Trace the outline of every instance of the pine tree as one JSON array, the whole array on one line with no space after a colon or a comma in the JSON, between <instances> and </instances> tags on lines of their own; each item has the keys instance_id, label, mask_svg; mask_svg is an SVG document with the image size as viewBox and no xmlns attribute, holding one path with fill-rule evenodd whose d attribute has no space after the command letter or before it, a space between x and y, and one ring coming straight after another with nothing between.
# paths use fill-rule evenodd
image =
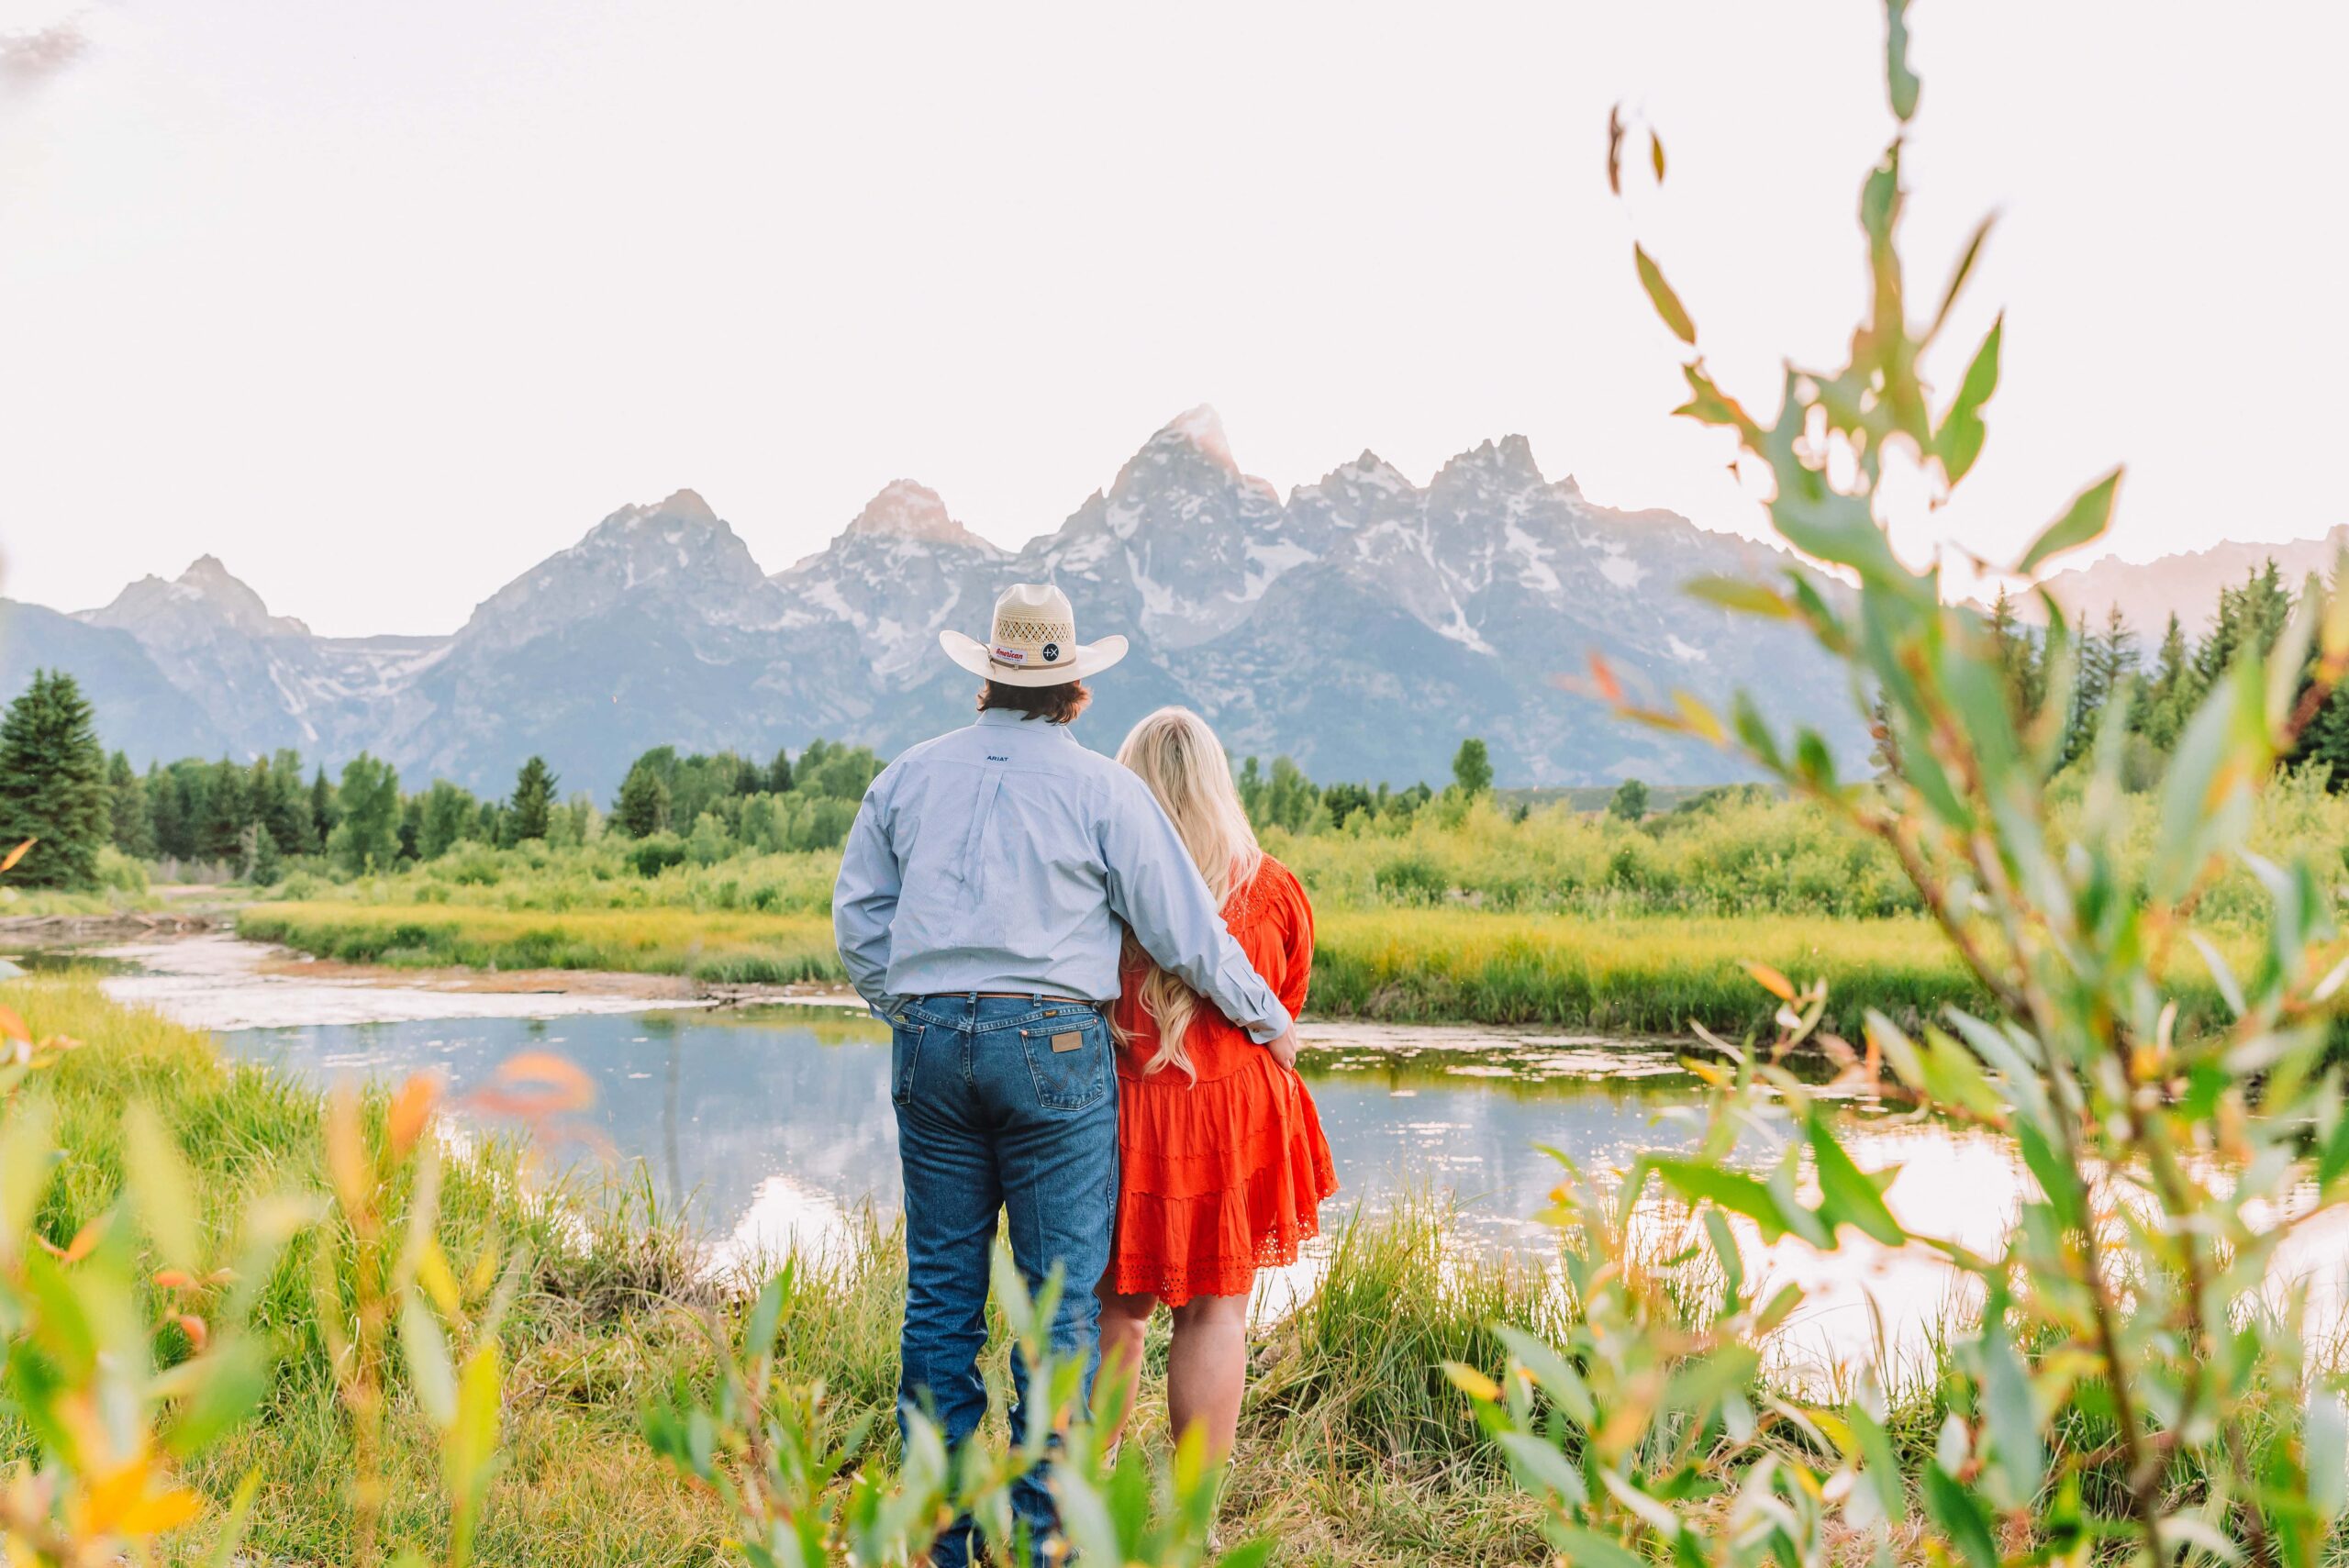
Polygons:
<instances>
[{"instance_id":1,"label":"pine tree","mask_svg":"<svg viewBox=\"0 0 2349 1568\"><path fill-rule=\"evenodd\" d=\"M284 857L267 823L256 823L250 832L251 851L248 864L247 878L253 885L262 887L274 885L282 877Z\"/></svg>"},{"instance_id":2,"label":"pine tree","mask_svg":"<svg viewBox=\"0 0 2349 1568\"><path fill-rule=\"evenodd\" d=\"M126 754L119 750L114 752L108 765L110 836L115 847L126 855L143 861L155 856L154 830L146 784L131 767Z\"/></svg>"},{"instance_id":3,"label":"pine tree","mask_svg":"<svg viewBox=\"0 0 2349 1568\"><path fill-rule=\"evenodd\" d=\"M2151 677L2145 684L2135 724L2150 743L2165 753L2174 747L2182 727L2181 703L2184 684L2189 674L2190 657L2178 617L2173 612L2168 617Z\"/></svg>"},{"instance_id":4,"label":"pine tree","mask_svg":"<svg viewBox=\"0 0 2349 1568\"><path fill-rule=\"evenodd\" d=\"M541 756L532 755L521 768L512 799L510 815L505 829L514 841L542 840L548 836L558 779Z\"/></svg>"},{"instance_id":5,"label":"pine tree","mask_svg":"<svg viewBox=\"0 0 2349 1568\"><path fill-rule=\"evenodd\" d=\"M788 794L793 786L793 768L786 751L779 748L768 769L765 786L769 792L778 795Z\"/></svg>"},{"instance_id":6,"label":"pine tree","mask_svg":"<svg viewBox=\"0 0 2349 1568\"><path fill-rule=\"evenodd\" d=\"M655 767L640 757L627 774L617 800L612 818L614 825L629 837L641 839L665 828L670 821L670 792Z\"/></svg>"},{"instance_id":7,"label":"pine tree","mask_svg":"<svg viewBox=\"0 0 2349 1568\"><path fill-rule=\"evenodd\" d=\"M185 855L186 824L179 779L176 772L165 772L159 763L151 763L144 783L155 853L159 857Z\"/></svg>"},{"instance_id":8,"label":"pine tree","mask_svg":"<svg viewBox=\"0 0 2349 1568\"><path fill-rule=\"evenodd\" d=\"M315 840L323 848L328 845L331 833L340 821L340 811L333 788L321 763L317 770L310 793L310 806Z\"/></svg>"},{"instance_id":9,"label":"pine tree","mask_svg":"<svg viewBox=\"0 0 2349 1568\"><path fill-rule=\"evenodd\" d=\"M1494 776L1486 742L1481 738L1470 737L1462 742L1453 762L1453 782L1464 795L1474 796L1486 793L1492 787Z\"/></svg>"},{"instance_id":10,"label":"pine tree","mask_svg":"<svg viewBox=\"0 0 2349 1568\"><path fill-rule=\"evenodd\" d=\"M235 865L241 861L245 830L251 821L246 772L226 757L206 770L203 806L195 824L195 853L206 860Z\"/></svg>"},{"instance_id":11,"label":"pine tree","mask_svg":"<svg viewBox=\"0 0 2349 1568\"><path fill-rule=\"evenodd\" d=\"M39 840L10 875L19 884L82 888L96 885L96 859L112 828L106 759L96 737L93 711L70 673L36 670L29 686L9 706L0 728L0 845L11 848L28 839Z\"/></svg>"}]
</instances>

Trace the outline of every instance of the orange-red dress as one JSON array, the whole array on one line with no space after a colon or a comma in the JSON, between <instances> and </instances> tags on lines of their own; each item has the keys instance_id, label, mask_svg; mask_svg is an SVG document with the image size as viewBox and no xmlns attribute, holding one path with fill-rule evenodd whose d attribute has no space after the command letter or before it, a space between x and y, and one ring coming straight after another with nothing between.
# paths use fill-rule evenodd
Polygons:
<instances>
[{"instance_id":1,"label":"orange-red dress","mask_svg":"<svg viewBox=\"0 0 2349 1568\"><path fill-rule=\"evenodd\" d=\"M1332 1160L1315 1106L1300 1078L1209 1004L1201 1002L1185 1039L1197 1081L1173 1065L1144 1074L1160 1040L1137 995L1139 975L1130 973L1114 1017L1131 1040L1119 1052L1121 1184L1107 1285L1118 1295L1153 1294L1173 1307L1197 1296L1244 1296L1260 1268L1296 1262L1301 1241L1319 1233L1318 1205L1338 1189ZM1267 857L1257 874L1227 902L1225 921L1252 963L1294 1016L1305 1002L1312 956L1314 919L1304 891L1288 869Z\"/></svg>"}]
</instances>

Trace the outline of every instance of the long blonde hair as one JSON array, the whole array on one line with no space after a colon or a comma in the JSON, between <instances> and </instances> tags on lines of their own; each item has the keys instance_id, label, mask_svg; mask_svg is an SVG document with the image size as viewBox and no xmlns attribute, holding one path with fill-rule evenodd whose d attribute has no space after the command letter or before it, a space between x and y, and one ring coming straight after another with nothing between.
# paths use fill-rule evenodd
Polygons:
<instances>
[{"instance_id":1,"label":"long blonde hair","mask_svg":"<svg viewBox=\"0 0 2349 1568\"><path fill-rule=\"evenodd\" d=\"M1171 820L1220 911L1255 875L1264 857L1237 791L1221 744L1204 718L1188 709L1168 706L1142 718L1123 740L1115 759L1146 783ZM1147 970L1138 987L1141 1006L1156 1026L1160 1044L1144 1073L1154 1073L1170 1064L1197 1078L1184 1040L1202 999L1182 981L1152 962L1128 933L1125 943L1128 973L1139 967Z\"/></svg>"}]
</instances>

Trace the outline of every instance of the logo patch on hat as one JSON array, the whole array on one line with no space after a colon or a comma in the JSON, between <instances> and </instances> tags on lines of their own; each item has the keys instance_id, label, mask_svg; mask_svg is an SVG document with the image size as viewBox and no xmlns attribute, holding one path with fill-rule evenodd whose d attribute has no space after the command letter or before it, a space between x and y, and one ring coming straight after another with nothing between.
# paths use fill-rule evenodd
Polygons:
<instances>
[{"instance_id":1,"label":"logo patch on hat","mask_svg":"<svg viewBox=\"0 0 2349 1568\"><path fill-rule=\"evenodd\" d=\"M1042 658L1047 663L1056 662L1059 655L1059 647L1057 642L1046 642L1041 649Z\"/></svg>"},{"instance_id":2,"label":"logo patch on hat","mask_svg":"<svg viewBox=\"0 0 2349 1568\"><path fill-rule=\"evenodd\" d=\"M1012 649L997 645L992 651L992 656L998 662L1011 664L1024 663L1028 655L1024 650Z\"/></svg>"}]
</instances>

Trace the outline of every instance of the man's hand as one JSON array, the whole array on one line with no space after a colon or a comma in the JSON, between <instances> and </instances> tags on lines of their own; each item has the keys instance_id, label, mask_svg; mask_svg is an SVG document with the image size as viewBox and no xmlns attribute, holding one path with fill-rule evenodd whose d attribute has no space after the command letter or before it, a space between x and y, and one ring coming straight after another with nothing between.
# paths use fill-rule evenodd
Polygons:
<instances>
[{"instance_id":1,"label":"man's hand","mask_svg":"<svg viewBox=\"0 0 2349 1568\"><path fill-rule=\"evenodd\" d=\"M1294 1070L1299 1051L1299 1040L1293 1022L1283 1033L1264 1046L1283 1067Z\"/></svg>"}]
</instances>

